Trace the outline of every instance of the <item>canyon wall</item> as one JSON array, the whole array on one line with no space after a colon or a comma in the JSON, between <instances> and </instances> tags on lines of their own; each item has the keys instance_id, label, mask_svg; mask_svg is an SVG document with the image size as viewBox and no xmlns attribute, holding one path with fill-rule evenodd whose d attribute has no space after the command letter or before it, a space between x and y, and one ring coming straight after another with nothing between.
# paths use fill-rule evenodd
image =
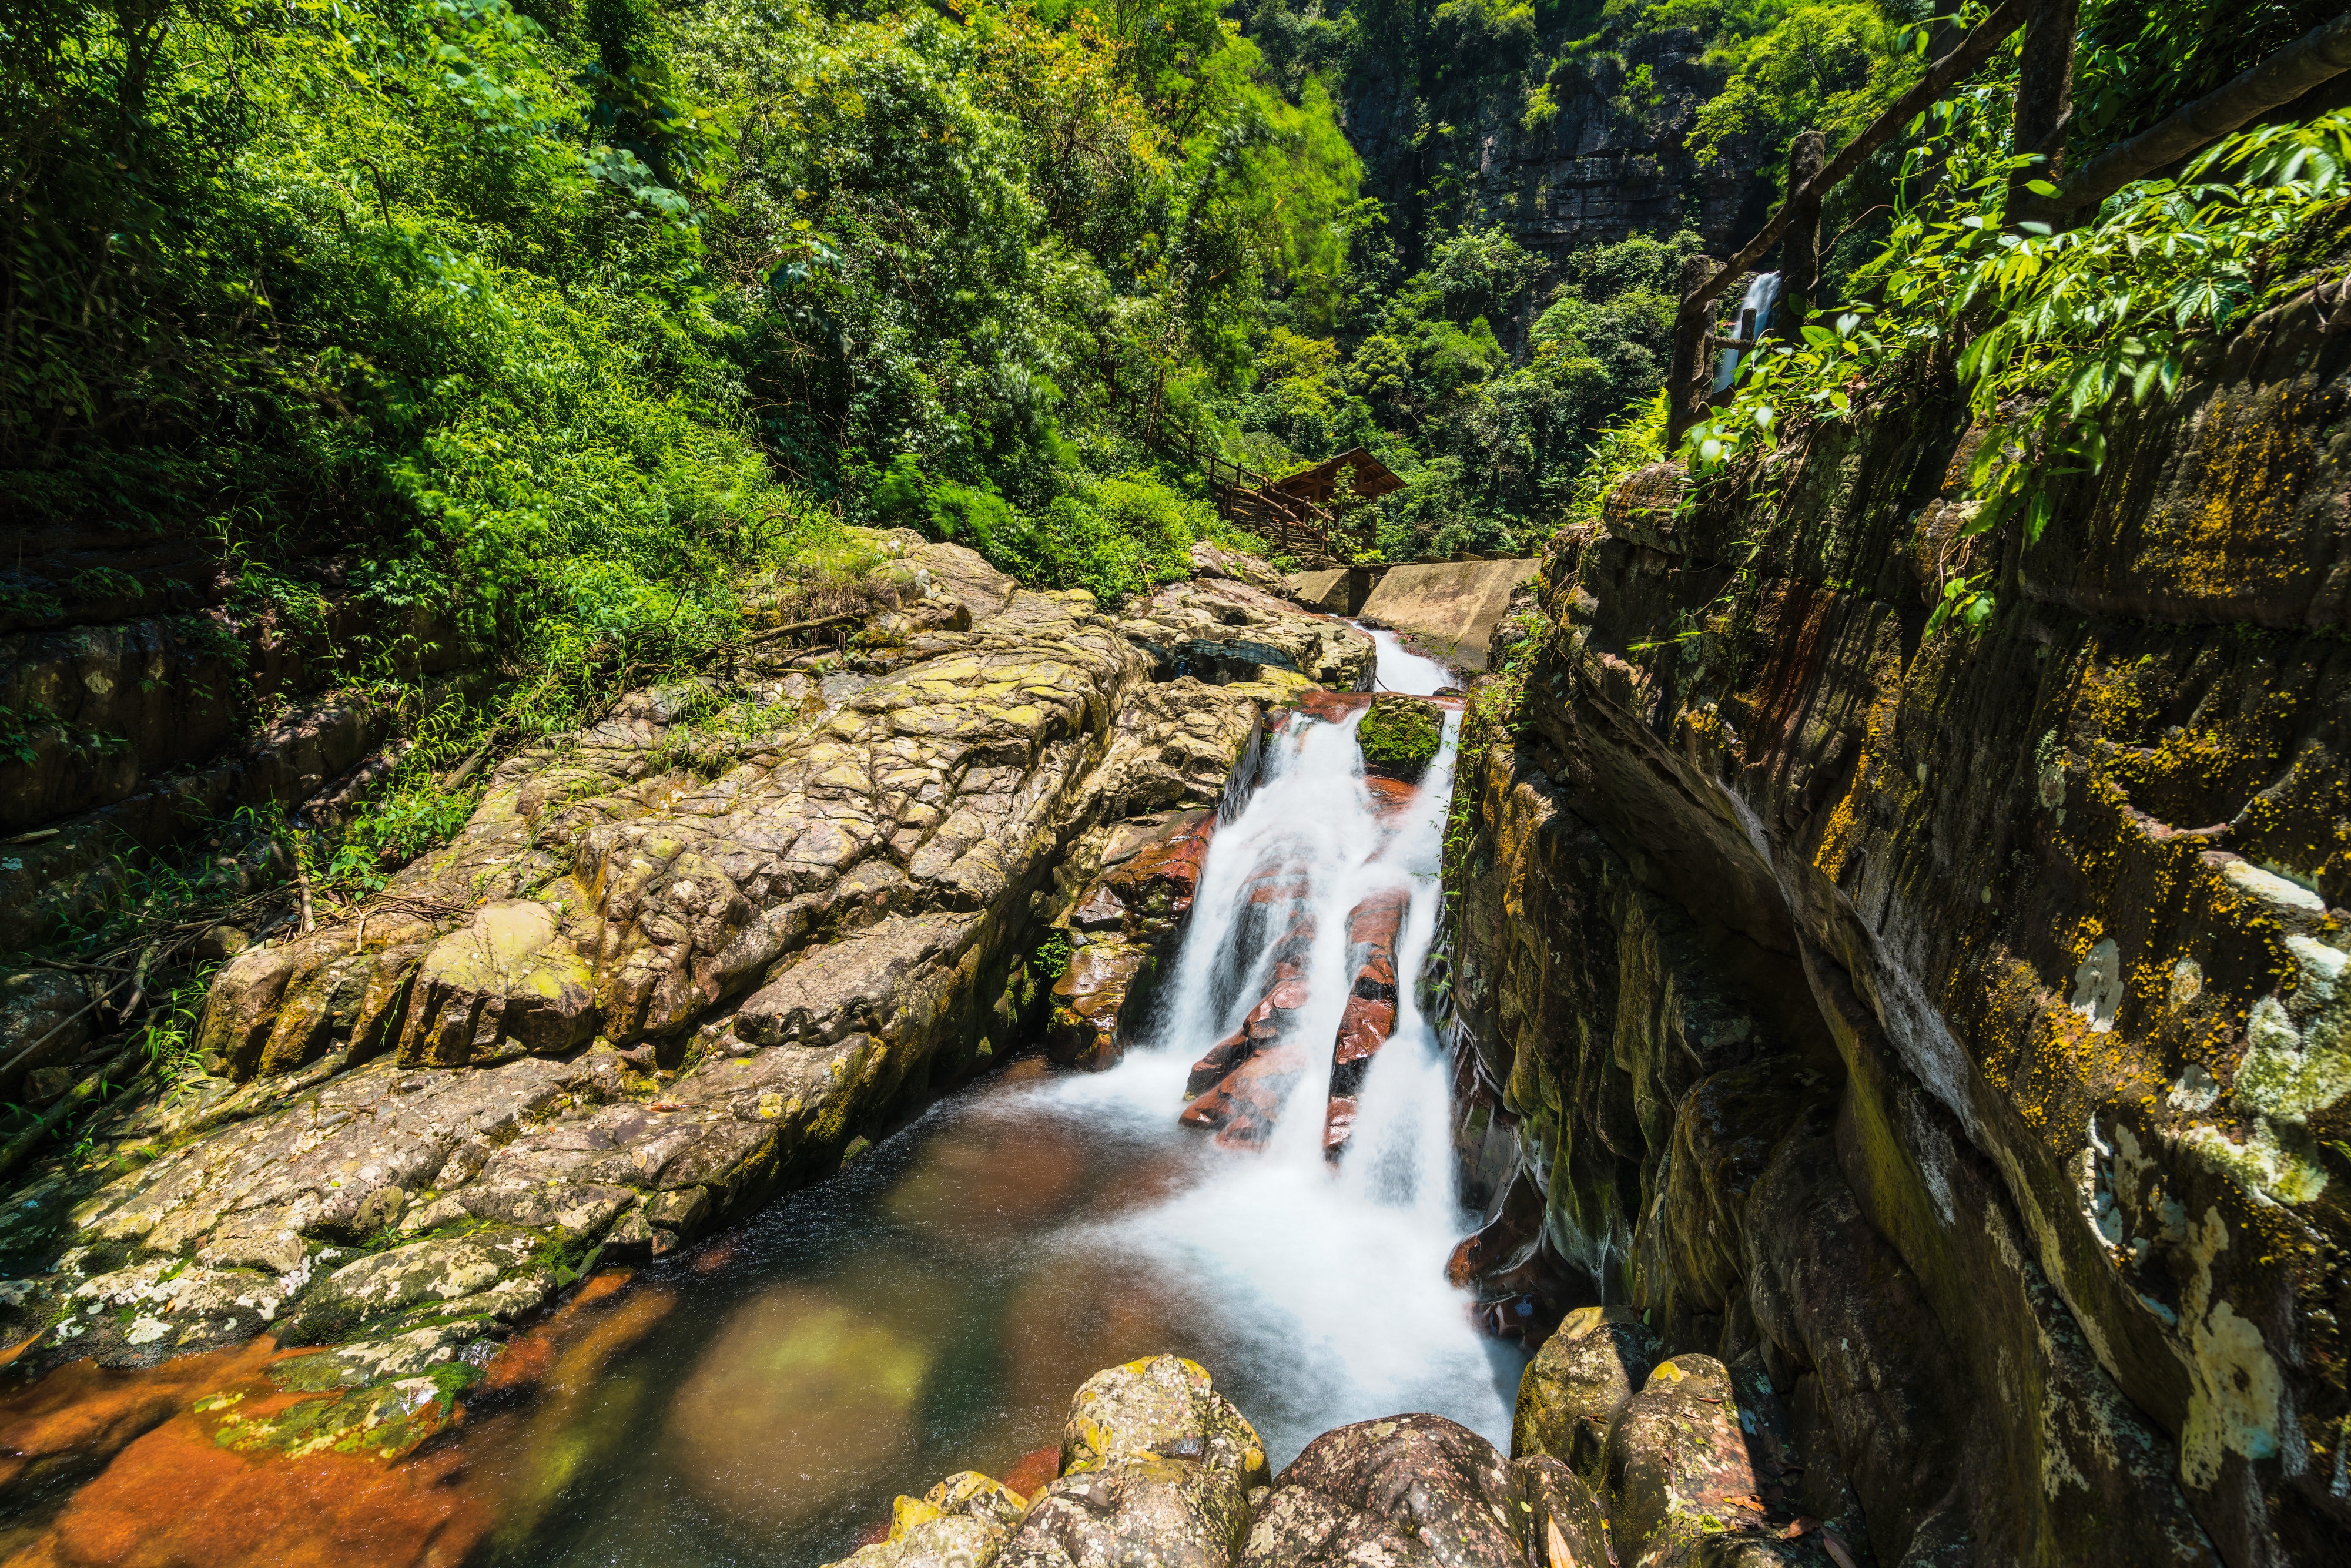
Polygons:
<instances>
[{"instance_id":1,"label":"canyon wall","mask_svg":"<svg viewBox=\"0 0 2351 1568\"><path fill-rule=\"evenodd\" d=\"M1453 224L1498 225L1527 248L1553 258L1571 250L1687 228L1699 232L1711 254L1729 254L1764 221L1776 188L1761 148L1733 137L1716 163L1703 166L1685 145L1700 106L1722 89L1724 70L1706 60L1706 43L1694 27L1669 27L1628 37L1618 50L1584 57L1567 35L1547 38L1507 26L1498 32L1475 6L1446 8L1425 30L1369 54L1345 74L1342 114L1350 141L1365 162L1367 191L1387 205L1406 266L1421 265L1429 243ZM1547 110L1529 111L1537 88L1548 90Z\"/></svg>"},{"instance_id":2,"label":"canyon wall","mask_svg":"<svg viewBox=\"0 0 2351 1568\"><path fill-rule=\"evenodd\" d=\"M2344 601L2351 590L2351 346L2307 295L2256 320L2161 405L2126 417L2101 474L2065 478L2045 537L1961 536L1967 418L1949 384L1883 391L1852 421L1791 435L1762 470L1684 497L1685 476L1661 465L1619 488L1599 529L1553 540L1538 587L1550 629L1522 665L1519 724L1461 768L1470 821L1455 949L1467 1157L1494 1221L1463 1249L1498 1324L1595 1300L1630 1304L1665 1351L1761 1368L1804 1441L1815 1510L1857 1516L1878 1562L2338 1562L2351 1547L2344 1339L2351 1057L2341 985L2351 891L2351 792L2341 754L2351 702ZM1980 632L1924 630L1949 574L1997 570L2001 609Z\"/></svg>"}]
</instances>

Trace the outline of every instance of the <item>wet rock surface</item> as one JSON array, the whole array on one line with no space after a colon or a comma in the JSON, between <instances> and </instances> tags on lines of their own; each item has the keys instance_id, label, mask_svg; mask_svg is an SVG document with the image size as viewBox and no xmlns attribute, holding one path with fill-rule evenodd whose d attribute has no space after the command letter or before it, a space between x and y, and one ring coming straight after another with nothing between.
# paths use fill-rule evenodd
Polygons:
<instances>
[{"instance_id":1,"label":"wet rock surface","mask_svg":"<svg viewBox=\"0 0 2351 1568\"><path fill-rule=\"evenodd\" d=\"M1053 983L1046 1038L1047 1053L1059 1062L1097 1071L1116 1064L1137 1029L1146 1027L1148 995L1189 909L1217 820L1215 808L1204 808L1127 820L1086 846L1080 863L1100 862L1102 869L1091 881L1078 883L1073 903L1059 921L1073 946L1065 972ZM1228 738L1243 748L1255 742L1254 729Z\"/></svg>"},{"instance_id":2,"label":"wet rock surface","mask_svg":"<svg viewBox=\"0 0 2351 1568\"><path fill-rule=\"evenodd\" d=\"M1517 1568L1528 1560L1522 1536L1525 1515L1510 1466L1486 1440L1440 1416L1406 1415L1348 1426L1321 1436L1282 1471L1251 1528L1242 1561L1251 1568L1351 1563L1446 1564L1447 1568Z\"/></svg>"},{"instance_id":3,"label":"wet rock surface","mask_svg":"<svg viewBox=\"0 0 2351 1568\"><path fill-rule=\"evenodd\" d=\"M1571 1312L1542 1344L1521 1377L1513 1417L1512 1457L1552 1456L1593 1487L1604 1484L1609 1436L1617 1417L1646 1382L1660 1348L1634 1309L1581 1308Z\"/></svg>"},{"instance_id":4,"label":"wet rock surface","mask_svg":"<svg viewBox=\"0 0 2351 1568\"><path fill-rule=\"evenodd\" d=\"M333 1346L304 1376L352 1397L405 1377L443 1375L469 1343L500 1339L572 1285L590 1259L656 1256L789 1184L833 1167L861 1132L1036 1034L1049 1002L1029 955L1097 878L1122 938L1148 943L1183 914L1226 777L1251 746L1266 704L1303 687L1305 676L1216 685L1172 676L1147 644L1163 627L1102 613L1087 595L1025 592L968 551L900 535L885 540L925 592L852 656L778 654L779 665L743 669L733 707L715 681L638 693L591 729L541 745L499 767L475 817L449 848L407 867L354 919L238 952L214 984L199 1037L212 1076L120 1129L137 1152L104 1186L58 1170L33 1181L0 1225L12 1272L0 1299L25 1366L82 1356L134 1365L273 1333L282 1343ZM1253 632L1350 684L1370 666L1370 639L1267 601ZM0 1006L51 1028L75 1005L68 985L24 982Z\"/></svg>"},{"instance_id":5,"label":"wet rock surface","mask_svg":"<svg viewBox=\"0 0 2351 1568\"><path fill-rule=\"evenodd\" d=\"M1973 436L1948 387L1808 439L1771 463L1785 497L1769 526L1731 499L1682 500L1678 470L1647 470L1610 498L1604 527L1555 540L1540 587L1548 625L1523 656L1522 731L1460 766L1475 816L1455 951L1462 1015L1462 1150L1495 1218L1523 1239L1529 1182L1541 1199L1540 1248L1585 1294L1632 1304L1677 1365L1697 1354L1765 1369L1806 1472L1788 1503L1882 1562L2332 1561L2351 1541L2345 1456L2343 1141L2351 1105L2335 1044L2347 936L2338 562L2346 549L2341 442L2324 416L2351 374L2351 352L2304 296L2262 317L2168 403L2129 416L2101 474L2061 479L2043 540L1970 536L1956 481ZM2004 549L2020 566L1985 631L1923 634L1945 572L1994 569ZM1707 614L1753 538L1764 541L1715 654L1685 664L1648 645L1682 613ZM1479 1274L1497 1307L1521 1286Z\"/></svg>"},{"instance_id":6,"label":"wet rock surface","mask_svg":"<svg viewBox=\"0 0 2351 1568\"><path fill-rule=\"evenodd\" d=\"M1250 1493L1267 1480L1266 1456L1254 1429L1195 1363L1161 1355L1097 1374L1077 1392L1064 1438L1061 1476L1044 1489L997 1561L1027 1568L1088 1568L1152 1561L1178 1568L1233 1563L1248 1524Z\"/></svg>"}]
</instances>

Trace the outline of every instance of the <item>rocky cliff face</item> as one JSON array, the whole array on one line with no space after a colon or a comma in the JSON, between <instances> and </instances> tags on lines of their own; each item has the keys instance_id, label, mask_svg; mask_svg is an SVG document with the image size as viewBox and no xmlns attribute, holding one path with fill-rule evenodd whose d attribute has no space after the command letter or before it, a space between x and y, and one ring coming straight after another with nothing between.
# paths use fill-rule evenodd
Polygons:
<instances>
[{"instance_id":1,"label":"rocky cliff face","mask_svg":"<svg viewBox=\"0 0 2351 1568\"><path fill-rule=\"evenodd\" d=\"M1459 1262L1485 1279L1497 1322L1578 1298L1628 1304L1657 1355L1703 1352L1772 1389L1802 1453L1802 1508L1848 1523L1881 1563L2323 1562L2351 1550L2344 1318L2350 1311L2351 1063L2343 977L2351 898L2350 657L2341 634L2351 579L2351 349L2305 298L2261 319L2165 407L2136 415L2100 477L2074 479L2043 541L1961 538L1950 479L1970 441L1956 400L1927 392L1789 441L1764 473L1678 511L1679 473L1652 469L1617 493L1598 536L1555 540L1541 584L1556 632L1528 665L1519 734L1461 765L1475 811L1456 956L1471 1090L1462 1134L1495 1216ZM2002 613L1984 633L1922 632L1945 575L1990 566L2008 571ZM1690 613L1707 635L1641 652ZM1573 1421L1542 1442L1570 1453Z\"/></svg>"},{"instance_id":2,"label":"rocky cliff face","mask_svg":"<svg viewBox=\"0 0 2351 1568\"><path fill-rule=\"evenodd\" d=\"M1632 37L1618 53L1578 62L1572 49L1546 72L1534 35L1474 36L1440 16L1417 47L1383 52L1351 74L1343 108L1347 134L1365 162L1370 191L1385 202L1403 233L1407 262L1417 263L1431 235L1458 222L1501 225L1524 246L1547 256L1687 227L1702 235L1711 254L1729 254L1763 222L1775 188L1758 148L1732 145L1717 164L1702 166L1685 146L1698 107L1721 89L1721 71L1704 63L1704 43L1695 28L1672 28ZM1530 115L1530 92L1548 89L1548 109ZM1627 93L1628 79L1645 70L1646 86Z\"/></svg>"}]
</instances>

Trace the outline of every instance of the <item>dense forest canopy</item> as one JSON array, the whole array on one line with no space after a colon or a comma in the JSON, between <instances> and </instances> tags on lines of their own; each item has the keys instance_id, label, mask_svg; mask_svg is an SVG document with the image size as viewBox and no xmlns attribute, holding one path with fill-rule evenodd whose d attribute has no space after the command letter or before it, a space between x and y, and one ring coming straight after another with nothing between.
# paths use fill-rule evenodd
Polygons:
<instances>
[{"instance_id":1,"label":"dense forest canopy","mask_svg":"<svg viewBox=\"0 0 2351 1568\"><path fill-rule=\"evenodd\" d=\"M749 583L778 613L856 591L864 546L842 524L904 525L972 544L1026 580L1120 597L1183 573L1195 539L1246 544L1144 417L1270 476L1363 445L1405 480L1340 543L1366 560L1531 548L1591 500L1599 477L1659 450L1657 409L1684 261L1767 209L1797 131L1845 139L1897 97L1983 7L1942 16L1926 0L1119 0L918 5L700 0L21 0L0 26L0 464L15 521L62 536L123 529L201 538L220 567L217 584L7 580L5 609L24 625L108 591L298 626L320 623L329 594L399 616L434 606L496 653L504 685L425 732L413 779L478 741L557 728L621 680L687 664L741 629ZM1972 183L2003 174L2014 43L1965 91L1874 158L1830 203L1824 314L1776 361L1758 355L1734 408L1693 439L1710 462L1771 434L1776 408L1841 411L1891 343L1932 354L1975 331L1941 314L1959 264L1917 237L1997 217ZM2325 4L2086 1L2067 156L2085 159L2324 19ZM1605 158L1669 197L1659 220L1542 229L1552 172ZM2139 300L2218 288L2177 330L2210 329L2256 296L2257 252L2291 202ZM465 810L463 796L412 789L358 830L360 867L429 842ZM2141 392L2175 373L2115 317L2074 344ZM398 687L391 632L339 649L347 678ZM2297 200L2325 197L2331 173L2296 164ZM2013 475L1986 478L2011 504L2031 505ZM5 716L19 740L44 715Z\"/></svg>"}]
</instances>

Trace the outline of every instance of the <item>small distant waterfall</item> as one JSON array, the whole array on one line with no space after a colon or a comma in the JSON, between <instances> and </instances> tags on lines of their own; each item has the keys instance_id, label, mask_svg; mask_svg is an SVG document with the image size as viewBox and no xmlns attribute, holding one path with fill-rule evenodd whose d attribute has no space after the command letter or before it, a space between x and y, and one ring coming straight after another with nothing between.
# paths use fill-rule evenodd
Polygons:
<instances>
[{"instance_id":1,"label":"small distant waterfall","mask_svg":"<svg viewBox=\"0 0 2351 1568\"><path fill-rule=\"evenodd\" d=\"M1782 291L1782 275L1774 271L1756 275L1749 283L1733 327L1739 336L1753 340L1767 330ZM1731 387L1741 356L1738 350L1724 348L1719 354L1713 389L1718 393Z\"/></svg>"}]
</instances>

